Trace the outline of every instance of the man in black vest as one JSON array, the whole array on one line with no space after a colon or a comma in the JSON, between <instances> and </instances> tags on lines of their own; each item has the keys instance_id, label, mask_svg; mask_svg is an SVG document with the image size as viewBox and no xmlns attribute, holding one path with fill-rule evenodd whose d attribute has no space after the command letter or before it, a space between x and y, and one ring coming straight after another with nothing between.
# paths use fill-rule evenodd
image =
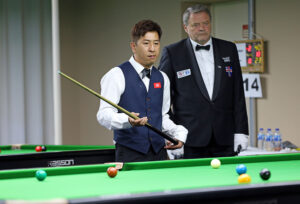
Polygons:
<instances>
[{"instance_id":1,"label":"man in black vest","mask_svg":"<svg viewBox=\"0 0 300 204\"><path fill-rule=\"evenodd\" d=\"M134 162L141 161L162 160L167 159L166 149L174 149L181 148L186 139L187 131L183 126L175 125L169 118L168 112L170 107L170 83L167 75L153 66L160 52L161 27L151 20L144 20L139 22L133 27L131 35L132 41L130 44L133 55L129 60L110 70L101 80L101 95L136 115L141 118L135 120L120 112L115 108L103 101L100 102L100 107L97 116L98 122L105 127L114 131L114 139L116 147L116 161L121 162ZM166 143L161 136L144 126L147 121L156 128L174 137L179 141L177 145Z\"/></svg>"},{"instance_id":2,"label":"man in black vest","mask_svg":"<svg viewBox=\"0 0 300 204\"><path fill-rule=\"evenodd\" d=\"M176 43L166 46L163 50L159 69L163 71L168 75L171 85L171 96L172 104L171 117L175 123L181 124L187 128L189 132L184 148L184 158L216 157L221 156L232 156L240 144L243 150L247 148L248 140L248 124L242 78L238 55L236 47L233 43L211 37L211 15L209 10L206 6L200 5L196 5L187 9L183 15L183 20L184 28L189 37Z\"/></svg>"}]
</instances>

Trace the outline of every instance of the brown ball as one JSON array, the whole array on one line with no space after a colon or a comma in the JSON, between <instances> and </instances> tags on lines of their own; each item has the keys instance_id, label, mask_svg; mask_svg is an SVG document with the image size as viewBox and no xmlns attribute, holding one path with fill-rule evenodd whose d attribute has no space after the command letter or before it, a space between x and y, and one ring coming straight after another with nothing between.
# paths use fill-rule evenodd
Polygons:
<instances>
[{"instance_id":1,"label":"brown ball","mask_svg":"<svg viewBox=\"0 0 300 204\"><path fill-rule=\"evenodd\" d=\"M107 169L107 173L109 177L113 178L117 175L118 171L115 167L110 167Z\"/></svg>"}]
</instances>

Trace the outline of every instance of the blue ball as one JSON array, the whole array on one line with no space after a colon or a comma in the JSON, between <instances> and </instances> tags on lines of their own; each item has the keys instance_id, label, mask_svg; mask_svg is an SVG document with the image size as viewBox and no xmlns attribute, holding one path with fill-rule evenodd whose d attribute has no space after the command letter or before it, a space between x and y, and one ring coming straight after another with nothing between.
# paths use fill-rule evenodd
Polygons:
<instances>
[{"instance_id":1,"label":"blue ball","mask_svg":"<svg viewBox=\"0 0 300 204\"><path fill-rule=\"evenodd\" d=\"M43 170L40 170L36 171L36 177L39 181L43 181L47 176L47 173Z\"/></svg>"},{"instance_id":2,"label":"blue ball","mask_svg":"<svg viewBox=\"0 0 300 204\"><path fill-rule=\"evenodd\" d=\"M245 165L243 164L241 164L236 167L236 171L239 175L244 174L247 172L247 169Z\"/></svg>"}]
</instances>

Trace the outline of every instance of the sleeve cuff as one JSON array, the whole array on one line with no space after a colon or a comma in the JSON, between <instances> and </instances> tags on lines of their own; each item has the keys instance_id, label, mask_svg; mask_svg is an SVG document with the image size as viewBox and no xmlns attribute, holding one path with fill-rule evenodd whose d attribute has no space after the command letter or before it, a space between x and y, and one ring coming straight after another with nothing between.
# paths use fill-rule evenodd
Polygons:
<instances>
[{"instance_id":1,"label":"sleeve cuff","mask_svg":"<svg viewBox=\"0 0 300 204\"><path fill-rule=\"evenodd\" d=\"M174 131L174 137L178 140L183 141L181 142L185 143L187 138L188 130L181 125L177 125L177 129L175 133Z\"/></svg>"},{"instance_id":2,"label":"sleeve cuff","mask_svg":"<svg viewBox=\"0 0 300 204\"><path fill-rule=\"evenodd\" d=\"M127 129L132 127L130 123L129 124L128 116L124 113L119 113L113 116L115 117L112 121L111 126L116 128L113 129Z\"/></svg>"}]
</instances>

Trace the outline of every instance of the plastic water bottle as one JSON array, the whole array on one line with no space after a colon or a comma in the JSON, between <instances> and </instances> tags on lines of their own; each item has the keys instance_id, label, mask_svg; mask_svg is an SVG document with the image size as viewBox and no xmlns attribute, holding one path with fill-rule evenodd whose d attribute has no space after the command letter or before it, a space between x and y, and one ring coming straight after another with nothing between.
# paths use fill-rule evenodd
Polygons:
<instances>
[{"instance_id":1,"label":"plastic water bottle","mask_svg":"<svg viewBox=\"0 0 300 204\"><path fill-rule=\"evenodd\" d=\"M273 136L271 128L268 128L265 136L264 145L264 150L269 151L273 151Z\"/></svg>"},{"instance_id":2,"label":"plastic water bottle","mask_svg":"<svg viewBox=\"0 0 300 204\"><path fill-rule=\"evenodd\" d=\"M270 127L269 135L270 139L270 143L269 148L270 150L268 151L274 151L274 135Z\"/></svg>"},{"instance_id":3,"label":"plastic water bottle","mask_svg":"<svg viewBox=\"0 0 300 204\"><path fill-rule=\"evenodd\" d=\"M274 151L280 151L282 147L281 146L282 143L280 142L282 141L281 134L279 128L277 128L275 129L274 138Z\"/></svg>"},{"instance_id":4,"label":"plastic water bottle","mask_svg":"<svg viewBox=\"0 0 300 204\"><path fill-rule=\"evenodd\" d=\"M264 139L263 146L263 150L268 151L269 147L270 139L269 141L268 131L267 131L265 136Z\"/></svg>"},{"instance_id":5,"label":"plastic water bottle","mask_svg":"<svg viewBox=\"0 0 300 204\"><path fill-rule=\"evenodd\" d=\"M265 140L264 129L262 128L260 128L257 136L257 143L258 149L263 150L264 140Z\"/></svg>"}]
</instances>

